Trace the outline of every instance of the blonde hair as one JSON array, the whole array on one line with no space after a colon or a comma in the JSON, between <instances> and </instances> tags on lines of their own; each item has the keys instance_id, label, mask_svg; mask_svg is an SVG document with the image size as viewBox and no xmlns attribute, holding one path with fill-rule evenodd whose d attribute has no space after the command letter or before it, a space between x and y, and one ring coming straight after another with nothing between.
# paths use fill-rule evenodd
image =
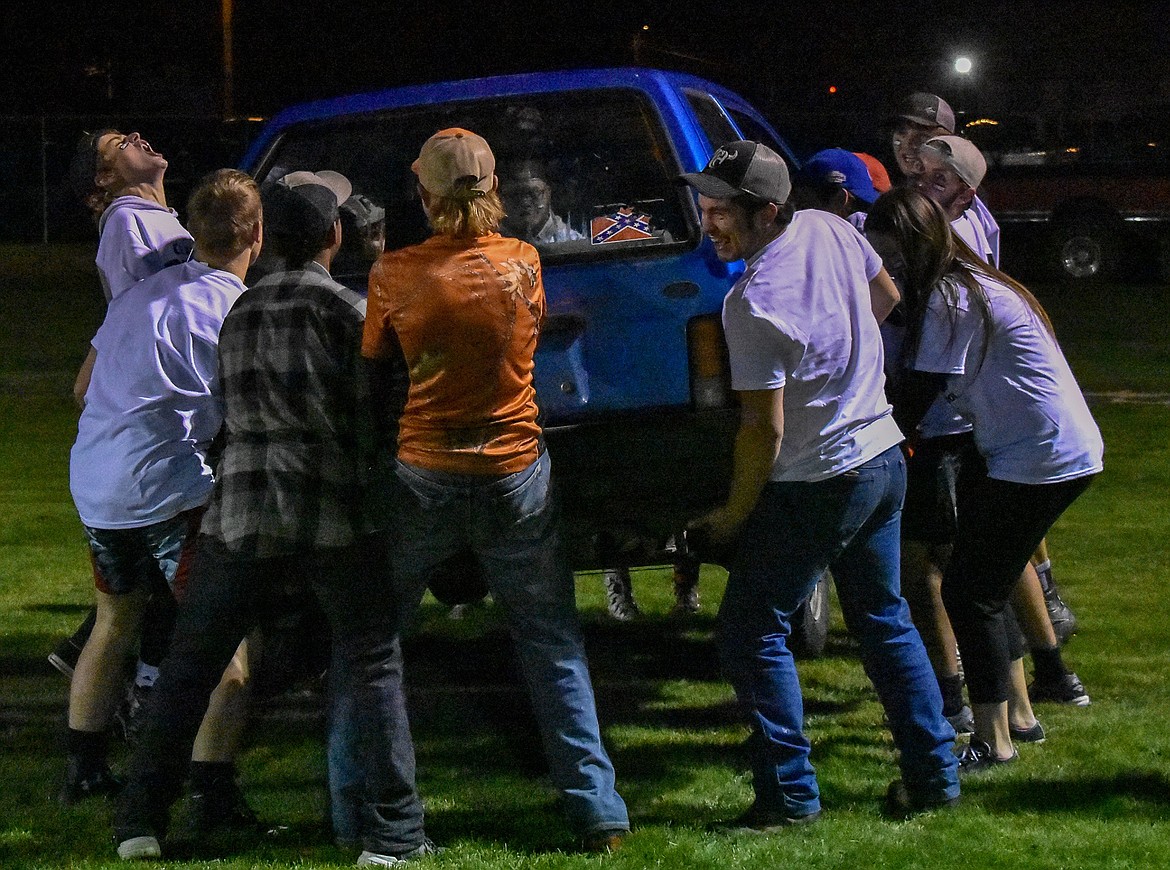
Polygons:
<instances>
[{"instance_id":1,"label":"blonde hair","mask_svg":"<svg viewBox=\"0 0 1170 870\"><path fill-rule=\"evenodd\" d=\"M497 230L505 215L505 209L497 190L493 189L480 195L440 196L429 194L430 200L428 216L431 227L436 234L445 235L457 238L474 238L487 235Z\"/></svg>"},{"instance_id":2,"label":"blonde hair","mask_svg":"<svg viewBox=\"0 0 1170 870\"><path fill-rule=\"evenodd\" d=\"M254 226L262 217L260 193L255 181L249 175L234 169L220 169L207 174L192 193L188 202L188 228L201 251L216 257L235 256L252 243Z\"/></svg>"}]
</instances>

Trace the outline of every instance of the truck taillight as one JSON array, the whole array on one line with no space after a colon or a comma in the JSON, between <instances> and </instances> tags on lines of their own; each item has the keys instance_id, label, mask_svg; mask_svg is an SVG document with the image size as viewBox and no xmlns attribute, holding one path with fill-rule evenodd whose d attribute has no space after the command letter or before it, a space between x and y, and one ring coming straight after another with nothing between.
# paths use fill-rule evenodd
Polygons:
<instances>
[{"instance_id":1,"label":"truck taillight","mask_svg":"<svg viewBox=\"0 0 1170 870\"><path fill-rule=\"evenodd\" d=\"M723 333L720 316L713 314L694 318L688 322L687 337L691 382L691 396L694 407L701 410L727 407L732 404L728 352Z\"/></svg>"}]
</instances>

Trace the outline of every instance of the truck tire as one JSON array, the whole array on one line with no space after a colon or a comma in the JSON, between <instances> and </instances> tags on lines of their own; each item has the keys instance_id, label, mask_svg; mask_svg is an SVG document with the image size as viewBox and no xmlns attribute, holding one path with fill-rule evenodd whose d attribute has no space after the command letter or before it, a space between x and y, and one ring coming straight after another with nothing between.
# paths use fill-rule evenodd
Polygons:
<instances>
[{"instance_id":1,"label":"truck tire","mask_svg":"<svg viewBox=\"0 0 1170 870\"><path fill-rule=\"evenodd\" d=\"M482 569L474 553L469 548L456 553L435 567L428 579L427 587L438 602L446 607L475 603L483 599L489 591Z\"/></svg>"},{"instance_id":2,"label":"truck tire","mask_svg":"<svg viewBox=\"0 0 1170 870\"><path fill-rule=\"evenodd\" d=\"M1054 276L1058 280L1085 282L1105 278L1113 271L1116 264L1117 234L1105 218L1081 218L1067 221L1057 225L1052 235L1050 261Z\"/></svg>"},{"instance_id":3,"label":"truck tire","mask_svg":"<svg viewBox=\"0 0 1170 870\"><path fill-rule=\"evenodd\" d=\"M794 656L801 658L816 658L823 653L827 641L830 618L830 575L826 570L807 599L794 614L791 621L790 648Z\"/></svg>"}]
</instances>

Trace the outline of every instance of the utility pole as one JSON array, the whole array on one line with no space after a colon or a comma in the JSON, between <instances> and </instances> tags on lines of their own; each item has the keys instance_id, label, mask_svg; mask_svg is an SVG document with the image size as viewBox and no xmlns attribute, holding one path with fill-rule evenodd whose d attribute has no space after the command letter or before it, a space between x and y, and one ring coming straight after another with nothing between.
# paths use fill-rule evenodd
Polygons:
<instances>
[{"instance_id":1,"label":"utility pole","mask_svg":"<svg viewBox=\"0 0 1170 870\"><path fill-rule=\"evenodd\" d=\"M232 28L233 10L232 0L221 0L221 9L223 44L223 110L224 120L230 120L234 115L233 83L234 69Z\"/></svg>"}]
</instances>

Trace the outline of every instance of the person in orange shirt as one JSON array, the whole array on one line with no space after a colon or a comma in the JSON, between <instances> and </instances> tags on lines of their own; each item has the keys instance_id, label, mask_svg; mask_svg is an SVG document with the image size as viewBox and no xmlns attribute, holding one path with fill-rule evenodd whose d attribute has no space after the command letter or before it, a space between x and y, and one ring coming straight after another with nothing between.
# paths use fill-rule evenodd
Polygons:
<instances>
[{"instance_id":1,"label":"person in orange shirt","mask_svg":"<svg viewBox=\"0 0 1170 870\"><path fill-rule=\"evenodd\" d=\"M602 742L576 608L573 574L560 552L557 505L550 484L550 461L543 444L533 383L534 353L546 310L540 261L533 245L497 232L505 211L497 190L494 155L482 136L454 127L428 138L412 168L433 235L423 243L384 254L371 270L362 353L375 362L374 384L394 382L384 375L404 363L410 382L397 436L396 538L391 556L403 620L409 620L421 599L430 572L448 558L468 548L476 555L493 598L506 612L530 692L552 778L562 794L566 816L589 852L617 849L630 827L626 805L616 791L614 770ZM379 417L396 402L388 390L380 399Z\"/></svg>"}]
</instances>

